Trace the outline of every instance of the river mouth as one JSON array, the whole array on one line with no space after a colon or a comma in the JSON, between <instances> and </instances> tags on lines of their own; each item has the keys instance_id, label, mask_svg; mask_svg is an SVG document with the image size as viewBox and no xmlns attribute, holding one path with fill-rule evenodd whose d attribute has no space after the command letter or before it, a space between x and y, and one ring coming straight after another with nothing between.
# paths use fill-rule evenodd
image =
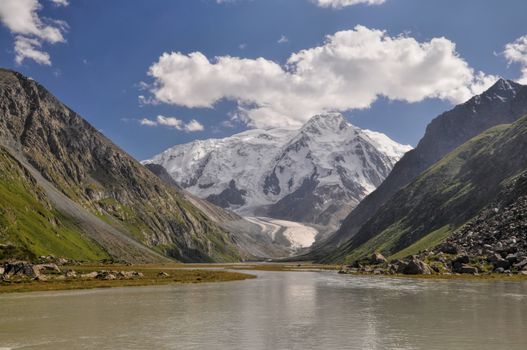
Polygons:
<instances>
[{"instance_id":1,"label":"river mouth","mask_svg":"<svg viewBox=\"0 0 527 350\"><path fill-rule=\"evenodd\" d=\"M423 280L337 275L335 271L315 272L285 272L253 271L257 279L216 284L152 286L0 295L0 349L259 349L524 349L527 342L527 282L486 282Z\"/></svg>"}]
</instances>

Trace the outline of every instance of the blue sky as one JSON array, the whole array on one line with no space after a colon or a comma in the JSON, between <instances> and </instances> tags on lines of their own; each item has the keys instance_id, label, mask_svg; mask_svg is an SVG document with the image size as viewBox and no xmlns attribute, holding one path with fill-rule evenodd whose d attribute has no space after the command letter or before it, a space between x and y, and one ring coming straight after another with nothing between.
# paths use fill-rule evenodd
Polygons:
<instances>
[{"instance_id":1,"label":"blue sky","mask_svg":"<svg viewBox=\"0 0 527 350\"><path fill-rule=\"evenodd\" d=\"M240 0L221 4L214 0L69 0L23 0L40 4L40 8L34 11L43 25L59 28L63 41L42 34L17 31L16 24L8 21L20 13L4 9L0 34L0 66L16 70L37 80L116 143L138 159L145 159L171 146L196 139L227 136L248 128L247 124L261 126L297 123L308 117L303 115L320 108L343 110L350 121L357 126L383 132L399 142L416 145L430 120L466 96L466 91L478 91L471 80L466 79L466 66L476 74L481 71L490 82L495 75L518 81L527 63L523 42L516 42L514 54L504 55L504 47L527 34L527 2L523 0L496 1L484 0L449 1L387 0L378 5L358 4L339 8L323 7L310 0ZM349 76L338 92L327 92L340 83L338 72L356 69L357 61L335 61L310 49L332 45L340 48L344 39L326 38L342 31L357 36L361 30L356 26L362 26L364 34L378 34L375 30L385 31L381 45L389 50L406 45L423 44L419 50L426 51L431 40L443 37L456 46L453 54L445 56L453 68L465 70L452 76L448 83L462 85L465 92L453 93L452 85L445 86L423 81L418 69L401 71L401 66L387 58L386 67L394 66L381 75L377 68L385 66L382 61L368 62L361 58L361 71L371 69L371 75ZM49 55L49 63L25 57L17 64L15 46L18 34L37 40L41 51ZM307 64L314 72L293 76L285 65L290 56L308 49L295 69ZM241 64L245 67L240 74L256 74L244 85L231 83L232 70ZM160 56L165 53L179 53L168 57L159 76L148 76L149 68L160 62ZM191 52L198 52L210 62L196 67L198 59L188 58ZM157 115L178 119L177 124L158 122ZM193 120L198 121L205 130L184 127ZM398 83L388 89L382 86L391 81L391 72ZM430 58L422 64L430 64L433 73L438 62ZM140 94L147 100L158 99L156 103L139 103ZM309 84L290 83L295 79L309 80ZM209 69L217 69L217 78L210 78ZM321 71L327 67L334 68L328 76ZM361 85L369 94L361 98ZM227 58L218 65L215 57ZM291 89L310 90L304 94ZM259 104L267 106L261 110L254 108ZM372 98L378 92L387 96ZM151 125L140 125L147 118ZM370 50L366 39L364 51ZM176 60L183 64L174 68ZM320 77L322 86L315 86ZM199 84L194 81L194 77L201 79Z\"/></svg>"}]
</instances>

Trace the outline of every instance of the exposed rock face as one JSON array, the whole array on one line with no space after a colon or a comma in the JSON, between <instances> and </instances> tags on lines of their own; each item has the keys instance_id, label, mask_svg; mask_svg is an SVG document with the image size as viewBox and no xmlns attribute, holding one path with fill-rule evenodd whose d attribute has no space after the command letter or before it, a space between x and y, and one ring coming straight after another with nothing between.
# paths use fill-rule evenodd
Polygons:
<instances>
[{"instance_id":1,"label":"exposed rock face","mask_svg":"<svg viewBox=\"0 0 527 350\"><path fill-rule=\"evenodd\" d=\"M294 221L337 227L341 221L358 202L379 185L391 170L394 163L411 147L398 144L382 134L358 128L349 124L341 114L326 114L313 117L299 130L278 129L264 130L251 130L223 139L212 139L176 146L143 163L162 164L181 187L202 198L206 198L216 204L242 214L263 216Z\"/></svg>"},{"instance_id":2,"label":"exposed rock face","mask_svg":"<svg viewBox=\"0 0 527 350\"><path fill-rule=\"evenodd\" d=\"M474 258L487 261L496 270L523 270L527 264L527 175L523 174L515 179L497 196L496 200L483 210L473 219L456 231L449 237L444 245L455 246L457 250L463 250L465 254ZM441 246L437 249L442 252Z\"/></svg>"},{"instance_id":3,"label":"exposed rock face","mask_svg":"<svg viewBox=\"0 0 527 350\"><path fill-rule=\"evenodd\" d=\"M357 234L362 227L371 219L376 216L377 211L396 193L415 179L429 167L450 152L473 137L494 126L513 122L527 113L527 87L508 80L499 80L494 86L482 94L474 97L465 103L457 106L453 109L440 115L429 124L425 134L415 149L407 153L394 167L391 173L379 187L359 204L345 220L338 232L316 251L311 254L311 258L318 256L323 257L331 250L344 243ZM352 249L369 239L371 235L361 235L354 243Z\"/></svg>"},{"instance_id":4,"label":"exposed rock face","mask_svg":"<svg viewBox=\"0 0 527 350\"><path fill-rule=\"evenodd\" d=\"M31 180L38 188L34 197L52 212L62 214L49 217L56 227L64 226L62 216L76 223L75 230L96 241L88 244L100 246L114 259L143 262L164 260L161 254L185 261L235 261L240 258L231 236L208 219L175 189L169 187L127 154L112 143L97 130L35 82L17 73L1 69L0 74L0 145L5 146L2 150L14 159Z\"/></svg>"}]
</instances>

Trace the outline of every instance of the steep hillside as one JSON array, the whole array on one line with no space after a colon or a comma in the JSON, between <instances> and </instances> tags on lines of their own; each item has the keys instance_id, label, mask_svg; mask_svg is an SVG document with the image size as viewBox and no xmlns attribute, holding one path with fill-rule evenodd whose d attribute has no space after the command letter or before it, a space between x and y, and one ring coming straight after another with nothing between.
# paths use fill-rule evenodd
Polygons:
<instances>
[{"instance_id":1,"label":"steep hillside","mask_svg":"<svg viewBox=\"0 0 527 350\"><path fill-rule=\"evenodd\" d=\"M181 194L190 202L204 213L219 226L232 234L233 240L240 251L240 253L244 260L257 260L286 257L294 253L286 242L273 240L271 236L267 234L265 228L260 225L254 223L231 211L219 207L184 190L181 190ZM147 164L146 167L169 185L179 188L178 184L172 178L162 166L155 164Z\"/></svg>"},{"instance_id":2,"label":"steep hillside","mask_svg":"<svg viewBox=\"0 0 527 350\"><path fill-rule=\"evenodd\" d=\"M109 258L108 254L95 242L81 233L69 219L56 210L31 174L17 160L13 158L5 148L0 147L0 243L0 260L12 258L32 260L39 256L55 254L69 259L90 260L99 260Z\"/></svg>"},{"instance_id":3,"label":"steep hillside","mask_svg":"<svg viewBox=\"0 0 527 350\"><path fill-rule=\"evenodd\" d=\"M429 124L425 134L416 148L405 154L403 158L395 165L392 171L382 184L359 204L344 221L340 229L328 240L314 249L308 258L323 257L336 247L344 243L356 234L366 222L374 216L377 210L402 188L407 185L434 163L463 143L492 127L501 124L511 123L527 113L527 86L523 86L511 81L501 79L485 92L454 108L440 115Z\"/></svg>"},{"instance_id":4,"label":"steep hillside","mask_svg":"<svg viewBox=\"0 0 527 350\"><path fill-rule=\"evenodd\" d=\"M325 114L314 117L298 130L275 129L267 130L251 130L223 139L213 139L175 146L145 162L164 166L179 185L195 195L245 215L267 216L287 220L336 227L358 202L377 187L389 173L393 165L410 147L398 144L382 134L360 129L350 124L339 114Z\"/></svg>"},{"instance_id":5,"label":"steep hillside","mask_svg":"<svg viewBox=\"0 0 527 350\"><path fill-rule=\"evenodd\" d=\"M231 236L220 228L174 189L167 186L153 174L115 145L73 111L61 103L39 84L17 73L1 69L0 74L0 140L11 157L16 158L28 171L32 170L37 181L49 198L51 205L63 215L74 220L78 231L96 240L105 252L115 259L146 261L160 260L162 255L185 261L234 261L240 258ZM39 230L35 230L34 235L41 234ZM24 249L32 249L25 244Z\"/></svg>"},{"instance_id":6,"label":"steep hillside","mask_svg":"<svg viewBox=\"0 0 527 350\"><path fill-rule=\"evenodd\" d=\"M380 208L377 212L359 231L352 239L327 258L328 261L352 260L367 255L374 251L380 251L387 255L392 255L418 242L421 248L429 248L448 236L451 232L465 223L494 201L498 194L518 176L527 170L527 116L512 124L496 126L470 140L453 151L431 167L409 185L397 193Z\"/></svg>"}]
</instances>

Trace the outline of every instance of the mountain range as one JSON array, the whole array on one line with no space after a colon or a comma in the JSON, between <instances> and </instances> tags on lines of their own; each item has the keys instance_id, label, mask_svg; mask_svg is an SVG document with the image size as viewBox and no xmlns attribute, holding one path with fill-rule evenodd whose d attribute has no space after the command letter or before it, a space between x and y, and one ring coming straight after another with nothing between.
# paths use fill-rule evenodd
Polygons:
<instances>
[{"instance_id":1,"label":"mountain range","mask_svg":"<svg viewBox=\"0 0 527 350\"><path fill-rule=\"evenodd\" d=\"M283 258L338 263L357 261L378 252L394 259L438 249L445 242L473 255L486 251L501 252L500 247L526 251L525 227L527 153L527 87L508 80L499 80L488 90L434 119L416 148L398 144L384 135L352 126L341 114L331 113L314 116L299 129L250 130L227 138L198 141L176 146L142 163L135 160L35 81L13 71L0 68L0 260L15 258L33 260L42 255L52 255L83 261L119 261L145 263L175 260L186 262L226 262Z\"/></svg>"},{"instance_id":2,"label":"mountain range","mask_svg":"<svg viewBox=\"0 0 527 350\"><path fill-rule=\"evenodd\" d=\"M428 127L425 135L417 147L404 156L384 183L354 210L335 234L312 252L312 256L319 256L322 261L340 261L353 259L378 250L390 255L399 255L412 252L417 248L430 247L440 242L490 204L505 186L527 169L525 156L526 142L525 127L526 119L522 118L527 112L527 87L502 79L488 90L436 118Z\"/></svg>"},{"instance_id":3,"label":"mountain range","mask_svg":"<svg viewBox=\"0 0 527 350\"><path fill-rule=\"evenodd\" d=\"M178 189L168 185L114 144L77 114L59 101L38 83L13 71L1 69L0 74L0 196L1 250L12 257L27 258L49 254L87 261L105 259L134 262L164 261L170 258L182 261L238 261L247 256L237 245L234 235L222 228L188 200Z\"/></svg>"},{"instance_id":4,"label":"mountain range","mask_svg":"<svg viewBox=\"0 0 527 350\"><path fill-rule=\"evenodd\" d=\"M187 144L177 145L142 163L162 165L179 186L199 197L245 216L260 216L312 224L322 227L329 231L338 227L340 223L360 201L382 183L394 165L411 147L398 144L383 134L358 128L350 124L341 114L331 113L315 116L299 129L250 130L222 139L197 140Z\"/></svg>"}]
</instances>

